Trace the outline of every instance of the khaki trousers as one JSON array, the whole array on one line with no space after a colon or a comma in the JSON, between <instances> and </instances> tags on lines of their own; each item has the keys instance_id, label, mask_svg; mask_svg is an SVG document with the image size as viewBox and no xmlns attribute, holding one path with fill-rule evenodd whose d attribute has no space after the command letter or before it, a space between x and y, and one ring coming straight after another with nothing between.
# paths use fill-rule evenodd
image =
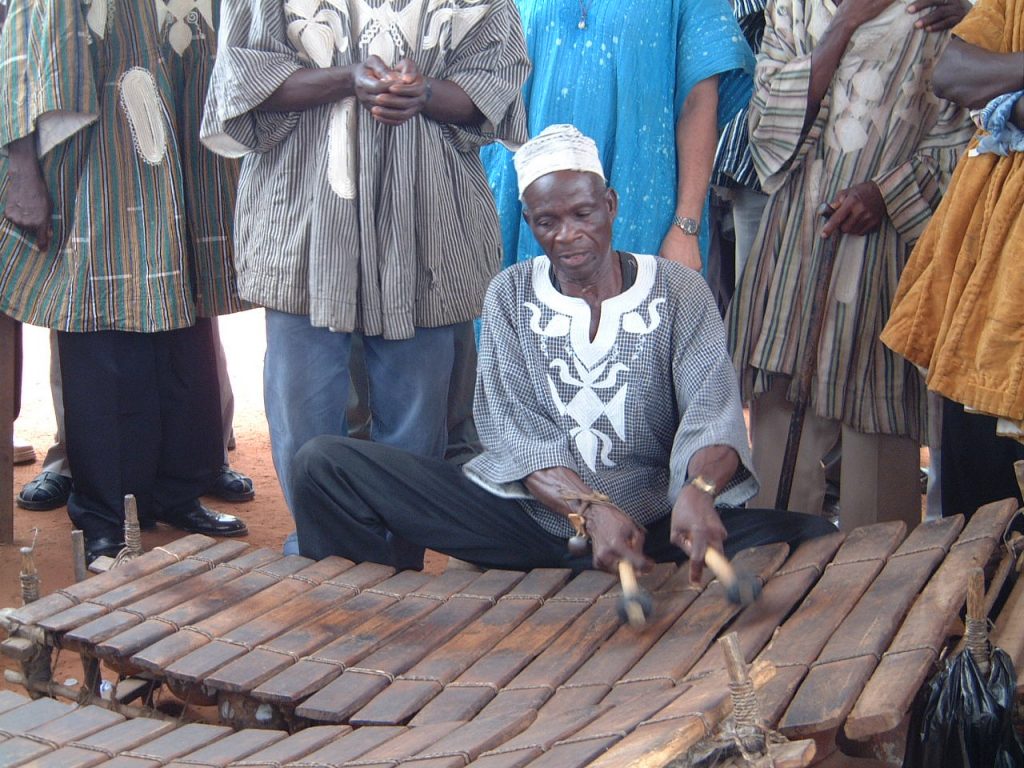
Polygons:
<instances>
[{"instance_id":1,"label":"khaki trousers","mask_svg":"<svg viewBox=\"0 0 1024 768\"><path fill-rule=\"evenodd\" d=\"M838 422L819 417L809 408L806 412L789 505L790 510L820 515L825 492L825 475L822 459L839 438L842 442L842 459L840 481L840 528L846 530L876 522L902 520L912 529L921 522L921 499L919 479L919 445L909 438L888 435L860 433ZM750 408L751 433L754 465L761 482L760 492L749 504L754 507L774 507L793 405L785 397L790 379L777 376L771 390L755 399Z\"/></svg>"}]
</instances>

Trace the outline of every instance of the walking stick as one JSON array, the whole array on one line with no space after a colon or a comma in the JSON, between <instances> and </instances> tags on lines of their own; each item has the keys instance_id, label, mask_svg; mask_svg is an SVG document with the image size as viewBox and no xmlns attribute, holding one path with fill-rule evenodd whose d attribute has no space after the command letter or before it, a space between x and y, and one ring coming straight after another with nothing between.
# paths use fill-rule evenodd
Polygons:
<instances>
[{"instance_id":1,"label":"walking stick","mask_svg":"<svg viewBox=\"0 0 1024 768\"><path fill-rule=\"evenodd\" d=\"M812 380L816 371L817 351L822 329L825 306L834 265L839 237L838 233L833 233L822 250L821 260L814 287L803 353L798 374L798 392L791 419L775 503L775 509L787 509L789 501L806 408L810 399ZM829 204L823 203L815 213L826 222L834 211Z\"/></svg>"}]
</instances>

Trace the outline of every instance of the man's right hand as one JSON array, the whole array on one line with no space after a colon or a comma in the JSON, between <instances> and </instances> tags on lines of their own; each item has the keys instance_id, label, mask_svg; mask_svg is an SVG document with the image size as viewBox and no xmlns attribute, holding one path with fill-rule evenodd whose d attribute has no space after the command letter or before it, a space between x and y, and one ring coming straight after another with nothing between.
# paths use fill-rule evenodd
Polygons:
<instances>
[{"instance_id":1,"label":"man's right hand","mask_svg":"<svg viewBox=\"0 0 1024 768\"><path fill-rule=\"evenodd\" d=\"M378 104L378 98L389 91L390 86L395 82L395 77L390 69L378 56L372 55L365 60L355 66L353 81L355 95L361 105L369 111Z\"/></svg>"},{"instance_id":2,"label":"man's right hand","mask_svg":"<svg viewBox=\"0 0 1024 768\"><path fill-rule=\"evenodd\" d=\"M35 139L34 134L9 144L9 162L7 198L5 202L4 215L11 222L35 238L37 246L42 252L48 250L52 234L52 202L35 153Z\"/></svg>"},{"instance_id":3,"label":"man's right hand","mask_svg":"<svg viewBox=\"0 0 1024 768\"><path fill-rule=\"evenodd\" d=\"M652 566L652 561L643 554L645 531L613 503L591 503L585 515L587 531L591 541L594 569L617 573L619 560L628 560L637 572L642 573L648 571Z\"/></svg>"},{"instance_id":4,"label":"man's right hand","mask_svg":"<svg viewBox=\"0 0 1024 768\"><path fill-rule=\"evenodd\" d=\"M875 18L897 1L895 0L845 0L839 6L834 19L845 22L855 29Z\"/></svg>"}]
</instances>

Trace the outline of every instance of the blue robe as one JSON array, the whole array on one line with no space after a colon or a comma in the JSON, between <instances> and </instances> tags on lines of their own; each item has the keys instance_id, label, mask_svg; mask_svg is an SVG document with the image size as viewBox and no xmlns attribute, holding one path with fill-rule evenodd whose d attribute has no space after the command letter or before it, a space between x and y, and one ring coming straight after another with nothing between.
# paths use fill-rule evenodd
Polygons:
<instances>
[{"instance_id":1,"label":"blue robe","mask_svg":"<svg viewBox=\"0 0 1024 768\"><path fill-rule=\"evenodd\" d=\"M674 214L677 183L675 127L683 104L694 84L719 74L719 130L750 100L754 59L726 0L649 0L641 4L616 0L585 0L581 3L549 0L517 0L534 71L523 88L531 137L553 123L571 123L596 141L609 182L620 195L620 208L614 231L614 247L638 253L657 253ZM482 153L501 219L506 265L543 253L522 218L511 151L495 144ZM579 29L581 8L586 8L586 29ZM705 252L706 211L701 241Z\"/></svg>"}]
</instances>

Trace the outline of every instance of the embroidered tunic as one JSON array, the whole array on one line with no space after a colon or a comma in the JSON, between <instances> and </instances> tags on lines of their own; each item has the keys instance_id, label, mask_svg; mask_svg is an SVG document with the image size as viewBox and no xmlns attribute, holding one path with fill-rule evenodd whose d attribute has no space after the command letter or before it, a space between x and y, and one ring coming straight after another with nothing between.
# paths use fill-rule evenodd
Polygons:
<instances>
[{"instance_id":1,"label":"embroidered tunic","mask_svg":"<svg viewBox=\"0 0 1024 768\"><path fill-rule=\"evenodd\" d=\"M606 494L641 526L667 516L685 480L690 457L702 447L729 445L740 455L741 467L716 502L738 506L757 491L735 375L726 350L724 330L714 300L700 275L678 264L646 255L639 255L636 281L620 294L603 302L599 329L590 342L590 312L585 300L567 296L554 289L547 256L511 266L496 277L485 298L474 414L485 452L465 465L467 476L496 494L520 499L527 512L547 531L565 538L573 533L567 521L530 497L520 481L534 471L559 465L575 471L591 487Z\"/></svg>"},{"instance_id":2,"label":"embroidered tunic","mask_svg":"<svg viewBox=\"0 0 1024 768\"><path fill-rule=\"evenodd\" d=\"M803 134L813 52L836 10L831 0L778 0L767 7L767 26L756 73L750 121L752 155L765 192L771 194L752 251L729 311L730 344L746 401L767 390L774 373L795 377L789 396L795 397L797 365L802 356L812 292L823 248L816 208L853 184L873 179L879 187L888 211L879 231L865 236L842 235L824 316L811 406L820 417L841 421L861 432L920 437L925 415L924 389L916 370L878 341L910 249L938 204L944 187L972 131L968 113L932 95L929 85L931 69L948 36L914 29L915 16L906 12L911 0L899 0L854 34L813 123Z\"/></svg>"},{"instance_id":3,"label":"embroidered tunic","mask_svg":"<svg viewBox=\"0 0 1024 768\"><path fill-rule=\"evenodd\" d=\"M313 325L398 339L411 337L416 326L442 326L478 316L486 284L499 266L501 249L496 212L478 155L479 147L497 139L519 142L525 140L525 120L519 92L528 70L518 13L510 0L232 0L225 2L220 54L216 63L203 129L206 145L223 154L244 157L237 214L237 238L240 291L245 298L280 311L309 315ZM265 113L257 108L292 74L304 67L342 66L364 60L375 53L391 67L404 57L413 58L422 74L458 83L486 118L480 127L447 126L420 115L395 128L378 123L353 98L293 113Z\"/></svg>"},{"instance_id":4,"label":"embroidered tunic","mask_svg":"<svg viewBox=\"0 0 1024 768\"><path fill-rule=\"evenodd\" d=\"M216 1L177 2L165 7L164 0L94 0L85 6L76 0L36 0L13 3L0 42L0 147L35 132L43 173L54 206L52 244L46 253L39 252L33 239L0 217L0 310L25 322L66 331L113 330L151 332L191 326L197 317L244 309L234 289L231 228L238 164L209 154L197 141L198 111L204 100L209 66L215 47ZM0 159L0 198L7 198L7 152Z\"/></svg>"},{"instance_id":5,"label":"embroidered tunic","mask_svg":"<svg viewBox=\"0 0 1024 768\"><path fill-rule=\"evenodd\" d=\"M619 193L620 207L614 230L614 247L634 252L657 253L674 215L677 195L676 126L683 103L696 83L719 74L719 129L750 99L753 58L726 0L587 0L581 6L572 0L517 0L534 70L524 89L531 137L553 124L570 123L597 142L609 183ZM485 162L501 216L507 265L543 253L522 217L511 152L497 145L484 151ZM586 13L585 29L579 28L583 7ZM701 239L704 248L708 226L704 224Z\"/></svg>"}]
</instances>

